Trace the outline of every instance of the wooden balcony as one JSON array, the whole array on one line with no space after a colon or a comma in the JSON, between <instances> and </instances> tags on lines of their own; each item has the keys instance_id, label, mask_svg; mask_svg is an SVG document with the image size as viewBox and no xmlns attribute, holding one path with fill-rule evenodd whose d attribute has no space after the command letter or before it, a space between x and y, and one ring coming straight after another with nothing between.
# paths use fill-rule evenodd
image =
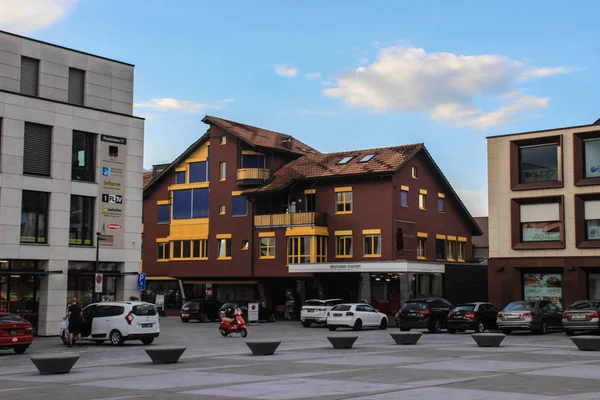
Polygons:
<instances>
[{"instance_id":1,"label":"wooden balcony","mask_svg":"<svg viewBox=\"0 0 600 400\"><path fill-rule=\"evenodd\" d=\"M271 173L270 169L258 168L246 168L242 169L237 169L237 181L238 185L258 185L262 184L266 181L271 178Z\"/></svg>"},{"instance_id":2,"label":"wooden balcony","mask_svg":"<svg viewBox=\"0 0 600 400\"><path fill-rule=\"evenodd\" d=\"M269 215L254 215L254 226L257 228L285 227L292 226L327 226L327 214L316 212L304 212L300 213L277 214Z\"/></svg>"}]
</instances>

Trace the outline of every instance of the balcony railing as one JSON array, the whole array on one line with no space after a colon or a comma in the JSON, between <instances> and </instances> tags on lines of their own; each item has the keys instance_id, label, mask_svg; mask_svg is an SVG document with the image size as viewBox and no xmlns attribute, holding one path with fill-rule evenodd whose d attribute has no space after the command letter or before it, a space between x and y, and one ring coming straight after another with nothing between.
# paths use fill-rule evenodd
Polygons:
<instances>
[{"instance_id":1,"label":"balcony railing","mask_svg":"<svg viewBox=\"0 0 600 400\"><path fill-rule=\"evenodd\" d=\"M262 183L267 180L271 177L271 173L270 169L258 168L246 168L242 169L237 169L237 181L242 184L245 183Z\"/></svg>"},{"instance_id":2,"label":"balcony railing","mask_svg":"<svg viewBox=\"0 0 600 400\"><path fill-rule=\"evenodd\" d=\"M281 214L265 215L254 215L254 226L258 228L297 226L327 226L327 214L316 212L301 212L296 213Z\"/></svg>"}]
</instances>

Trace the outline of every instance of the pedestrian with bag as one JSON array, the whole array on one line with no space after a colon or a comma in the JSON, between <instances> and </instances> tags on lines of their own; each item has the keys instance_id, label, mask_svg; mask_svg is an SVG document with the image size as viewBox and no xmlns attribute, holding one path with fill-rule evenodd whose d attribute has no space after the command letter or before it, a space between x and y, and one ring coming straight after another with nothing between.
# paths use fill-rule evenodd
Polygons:
<instances>
[{"instance_id":1,"label":"pedestrian with bag","mask_svg":"<svg viewBox=\"0 0 600 400\"><path fill-rule=\"evenodd\" d=\"M82 345L81 334L83 322L82 320L83 314L82 309L78 302L77 298L73 298L70 306L69 304L68 312L67 316L63 319L69 319L68 325L69 329L69 342L68 347L72 347L73 343L74 336L77 335L78 345L80 346Z\"/></svg>"}]
</instances>

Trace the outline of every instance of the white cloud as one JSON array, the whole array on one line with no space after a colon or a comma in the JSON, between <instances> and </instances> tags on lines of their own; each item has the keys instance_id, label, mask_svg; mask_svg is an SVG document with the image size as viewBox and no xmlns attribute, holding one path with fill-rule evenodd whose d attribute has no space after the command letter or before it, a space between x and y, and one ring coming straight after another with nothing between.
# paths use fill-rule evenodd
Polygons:
<instances>
[{"instance_id":1,"label":"white cloud","mask_svg":"<svg viewBox=\"0 0 600 400\"><path fill-rule=\"evenodd\" d=\"M456 189L456 191L461 200L465 205L473 217L488 216L488 193L487 188L484 188L480 190Z\"/></svg>"},{"instance_id":2,"label":"white cloud","mask_svg":"<svg viewBox=\"0 0 600 400\"><path fill-rule=\"evenodd\" d=\"M517 120L531 117L530 112L548 106L549 99L523 94L524 88L517 86L521 81L571 72L567 67L540 68L529 67L522 62L498 55L482 55L468 56L449 53L427 53L424 49L404 46L393 46L381 49L375 61L370 64L339 75L335 79L335 86L322 90L326 96L342 99L349 107L365 108L377 111L426 112L435 121L452 121L458 127L468 126L480 130ZM485 103L485 108L476 102Z\"/></svg>"},{"instance_id":3,"label":"white cloud","mask_svg":"<svg viewBox=\"0 0 600 400\"><path fill-rule=\"evenodd\" d=\"M0 25L1 29L18 33L25 34L40 30L48 27L66 16L74 7L78 0L0 0Z\"/></svg>"},{"instance_id":4,"label":"white cloud","mask_svg":"<svg viewBox=\"0 0 600 400\"><path fill-rule=\"evenodd\" d=\"M275 66L274 70L277 75L282 76L280 77L291 78L296 77L299 71L297 68L291 67L285 64L280 64Z\"/></svg>"},{"instance_id":5,"label":"white cloud","mask_svg":"<svg viewBox=\"0 0 600 400\"><path fill-rule=\"evenodd\" d=\"M331 81L326 80L322 80L324 81L321 81L321 85L324 86L335 86L335 83Z\"/></svg>"},{"instance_id":6,"label":"white cloud","mask_svg":"<svg viewBox=\"0 0 600 400\"><path fill-rule=\"evenodd\" d=\"M313 73L311 73L305 74L305 78L309 80L317 80L321 79L321 73L317 72Z\"/></svg>"},{"instance_id":7,"label":"white cloud","mask_svg":"<svg viewBox=\"0 0 600 400\"><path fill-rule=\"evenodd\" d=\"M139 103L134 103L134 107L137 109L150 109L156 111L181 111L189 113L202 113L206 108L221 109L224 104L229 104L236 100L232 98L227 98L215 101L212 103L198 103L189 101L173 99L174 98L153 98L148 101ZM157 117L157 115L152 113L148 115ZM155 119L154 117L149 119Z\"/></svg>"}]
</instances>

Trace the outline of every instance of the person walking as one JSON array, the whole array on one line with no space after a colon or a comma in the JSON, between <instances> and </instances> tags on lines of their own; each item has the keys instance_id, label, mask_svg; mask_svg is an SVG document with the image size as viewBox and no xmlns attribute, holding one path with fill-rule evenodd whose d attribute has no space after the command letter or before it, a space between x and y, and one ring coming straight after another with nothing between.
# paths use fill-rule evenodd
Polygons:
<instances>
[{"instance_id":1,"label":"person walking","mask_svg":"<svg viewBox=\"0 0 600 400\"><path fill-rule=\"evenodd\" d=\"M73 298L70 306L69 304L68 313L65 319L69 317L69 342L68 347L72 347L73 341L75 334L77 337L79 347L82 344L81 339L82 323L83 325L82 316L83 316L82 309L78 302L77 298Z\"/></svg>"}]
</instances>

